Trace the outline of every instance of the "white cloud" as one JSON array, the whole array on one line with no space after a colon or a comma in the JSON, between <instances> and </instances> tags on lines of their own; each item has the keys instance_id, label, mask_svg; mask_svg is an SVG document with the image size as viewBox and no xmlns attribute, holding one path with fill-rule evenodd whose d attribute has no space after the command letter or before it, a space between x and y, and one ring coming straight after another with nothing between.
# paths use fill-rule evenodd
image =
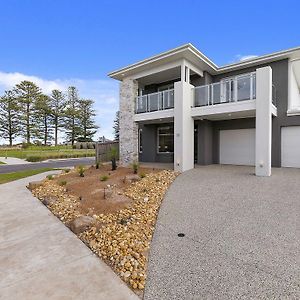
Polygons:
<instances>
[{"instance_id":1,"label":"white cloud","mask_svg":"<svg viewBox=\"0 0 300 300\"><path fill-rule=\"evenodd\" d=\"M115 114L118 109L118 83L109 79L102 80L96 79L80 79L76 78L72 79L61 79L49 80L35 76L18 73L8 73L0 71L0 95L6 90L12 88L23 80L28 80L34 82L42 89L44 93L49 94L54 89L66 90L68 86L73 85L77 87L79 91L80 97L85 98L92 99L95 101L96 121L100 128L95 136L97 138L103 135L108 138L113 138L113 122Z\"/></svg>"},{"instance_id":2,"label":"white cloud","mask_svg":"<svg viewBox=\"0 0 300 300\"><path fill-rule=\"evenodd\" d=\"M251 59L258 57L258 55L242 55L238 54L237 56L236 54L235 62L239 62Z\"/></svg>"}]
</instances>

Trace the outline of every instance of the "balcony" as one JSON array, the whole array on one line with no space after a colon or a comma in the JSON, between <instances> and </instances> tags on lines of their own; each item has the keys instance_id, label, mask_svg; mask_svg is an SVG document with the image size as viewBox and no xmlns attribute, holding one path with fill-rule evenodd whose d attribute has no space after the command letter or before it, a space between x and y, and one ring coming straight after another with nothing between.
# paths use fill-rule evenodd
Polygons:
<instances>
[{"instance_id":1,"label":"balcony","mask_svg":"<svg viewBox=\"0 0 300 300\"><path fill-rule=\"evenodd\" d=\"M152 112L170 109L174 108L174 89L170 89L163 91L149 94L140 96L136 98L136 114Z\"/></svg>"},{"instance_id":2,"label":"balcony","mask_svg":"<svg viewBox=\"0 0 300 300\"><path fill-rule=\"evenodd\" d=\"M229 103L248 100L252 100L256 98L256 73L255 72L246 74L226 79L224 79L220 82L210 84L194 88L194 100L193 107L211 106L220 104Z\"/></svg>"}]
</instances>

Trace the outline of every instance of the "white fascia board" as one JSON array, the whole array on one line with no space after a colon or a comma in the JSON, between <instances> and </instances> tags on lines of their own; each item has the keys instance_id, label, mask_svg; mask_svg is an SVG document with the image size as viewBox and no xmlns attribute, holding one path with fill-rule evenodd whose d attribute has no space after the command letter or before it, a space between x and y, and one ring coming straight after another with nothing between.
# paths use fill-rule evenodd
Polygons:
<instances>
[{"instance_id":1,"label":"white fascia board","mask_svg":"<svg viewBox=\"0 0 300 300\"><path fill-rule=\"evenodd\" d=\"M231 103L227 103L212 105L200 107L194 107L191 109L191 113L192 117L210 116L211 115L232 113L244 111L252 111L256 109L255 100L246 100L244 101L235 102Z\"/></svg>"},{"instance_id":2,"label":"white fascia board","mask_svg":"<svg viewBox=\"0 0 300 300\"><path fill-rule=\"evenodd\" d=\"M163 63L164 60L169 60L173 57L180 56L181 58L185 58L186 53L190 53L195 56L201 61L207 65L215 71L218 67L209 59L203 54L195 47L191 44L186 44L181 46L151 57L128 66L112 72L108 74L109 77L120 80L131 75L127 75L135 72L133 70L140 68L145 68L149 65L155 63Z\"/></svg>"},{"instance_id":3,"label":"white fascia board","mask_svg":"<svg viewBox=\"0 0 300 300\"><path fill-rule=\"evenodd\" d=\"M294 54L299 54L295 56L300 56L300 47L296 47L289 49L280 51L269 54L264 55L253 58L243 61L230 64L217 68L217 73L222 73L232 71L236 69L246 68L246 67L254 65L258 65L260 64L278 60L282 59L286 59L290 57L290 56Z\"/></svg>"},{"instance_id":4,"label":"white fascia board","mask_svg":"<svg viewBox=\"0 0 300 300\"><path fill-rule=\"evenodd\" d=\"M300 58L300 47L297 47L261 56L247 60L230 64L220 67L219 67L214 63L206 56L195 47L189 43L162 53L151 57L128 66L112 72L107 75L113 78L119 80L129 76L128 74L135 74L135 69L137 70L140 68L147 68L148 65L155 63L163 63L164 60L169 60L176 55L184 58L188 53L194 57L200 62L205 63L211 71L211 74L214 75L223 73L244 68L282 59L288 59L286 58L295 59Z\"/></svg>"},{"instance_id":5,"label":"white fascia board","mask_svg":"<svg viewBox=\"0 0 300 300\"><path fill-rule=\"evenodd\" d=\"M174 116L174 109L166 109L168 110L163 110L150 112L144 113L135 114L134 119L135 122L147 121L163 119L168 118L173 118Z\"/></svg>"}]
</instances>

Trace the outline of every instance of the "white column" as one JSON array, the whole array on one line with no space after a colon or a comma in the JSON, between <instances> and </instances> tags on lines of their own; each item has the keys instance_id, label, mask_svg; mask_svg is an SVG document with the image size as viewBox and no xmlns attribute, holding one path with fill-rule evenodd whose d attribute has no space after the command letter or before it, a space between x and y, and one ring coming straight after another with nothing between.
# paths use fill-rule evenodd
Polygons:
<instances>
[{"instance_id":1,"label":"white column","mask_svg":"<svg viewBox=\"0 0 300 300\"><path fill-rule=\"evenodd\" d=\"M255 168L255 172L257 176L271 176L271 154L272 132L272 115L271 111L272 103L272 71L271 67L267 66L256 70L256 150L255 155L256 159Z\"/></svg>"},{"instance_id":2,"label":"white column","mask_svg":"<svg viewBox=\"0 0 300 300\"><path fill-rule=\"evenodd\" d=\"M194 121L191 116L192 94L192 85L188 83L183 80L179 81L180 82L175 82L174 87L174 168L176 171L183 172L188 170L194 168Z\"/></svg>"}]
</instances>

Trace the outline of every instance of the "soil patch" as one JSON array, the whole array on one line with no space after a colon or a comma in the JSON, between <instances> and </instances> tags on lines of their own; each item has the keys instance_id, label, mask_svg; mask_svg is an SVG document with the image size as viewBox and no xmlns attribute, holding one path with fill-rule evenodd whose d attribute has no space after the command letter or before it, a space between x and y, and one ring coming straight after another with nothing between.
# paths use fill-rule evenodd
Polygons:
<instances>
[{"instance_id":1,"label":"soil patch","mask_svg":"<svg viewBox=\"0 0 300 300\"><path fill-rule=\"evenodd\" d=\"M129 168L119 167L116 171L111 171L110 165L105 165L97 169L94 167L87 168L84 173L84 177L80 177L76 170L52 179L59 185L61 182L66 181L65 187L67 192L72 195L77 196L80 200L80 204L78 208L81 213L86 215L114 213L124 208L128 208L132 203L132 199L124 195L125 188L129 186L125 179L133 174L133 170ZM147 174L158 172L156 169L144 168L140 168L138 174L142 175L142 177ZM108 180L101 181L105 176ZM108 196L108 195L112 190L112 195Z\"/></svg>"},{"instance_id":2,"label":"soil patch","mask_svg":"<svg viewBox=\"0 0 300 300\"><path fill-rule=\"evenodd\" d=\"M75 169L61 175L46 179L42 185L32 190L33 194L39 199L64 223L96 254L104 260L138 295L142 296L145 284L148 255L158 213L162 201L167 190L178 174L172 171L152 169L148 168L139 169L139 176L133 176L133 169L120 167L115 171L110 171L110 165L105 165L98 169L91 167L85 170L84 177L80 177L79 171Z\"/></svg>"}]
</instances>

